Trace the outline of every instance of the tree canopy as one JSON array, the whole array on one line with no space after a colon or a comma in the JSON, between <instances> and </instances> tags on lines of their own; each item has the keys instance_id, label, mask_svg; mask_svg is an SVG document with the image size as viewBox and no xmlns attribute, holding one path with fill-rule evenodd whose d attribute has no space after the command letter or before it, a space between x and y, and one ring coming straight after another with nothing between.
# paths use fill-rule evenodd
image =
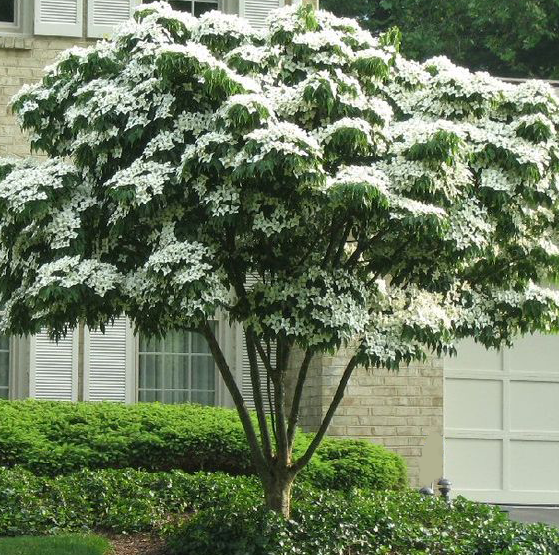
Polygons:
<instances>
[{"instance_id":1,"label":"tree canopy","mask_svg":"<svg viewBox=\"0 0 559 555\"><path fill-rule=\"evenodd\" d=\"M559 79L559 62L557 56L559 49L559 3L555 0L444 0L321 0L321 6L340 16L357 18L361 25L374 33L396 26L403 32L402 53L414 59L423 60L436 55L446 55L456 63L462 64L473 70L484 70L501 76L527 78L534 77L549 79Z\"/></svg>"},{"instance_id":2,"label":"tree canopy","mask_svg":"<svg viewBox=\"0 0 559 555\"><path fill-rule=\"evenodd\" d=\"M5 305L1 330L21 335L45 328L56 338L82 321L94 329L125 313L143 334L158 335L177 329L201 331L208 340L218 366L238 408L262 482L291 481L319 445L355 366L394 368L435 353L453 352L456 340L467 336L494 348L512 340L517 333L559 329L559 293L544 285L556 277L559 258L556 237L559 213L558 101L548 84L536 81L514 86L455 66L441 56L419 64L399 55L397 33L374 37L352 21L306 7L277 10L264 31L254 31L244 20L212 11L198 19L172 11L166 3L141 7L132 20L120 27L111 41L65 51L39 84L25 86L12 105L34 148L50 156L46 161L4 161L0 167L0 296ZM306 373L313 355L345 345L355 348L316 439L302 459L291 461L291 450ZM218 313L244 325L260 431L258 437L209 321ZM258 357L275 389L270 432L263 409ZM305 352L293 392L286 389L289 354L295 347ZM277 361L270 356L270 346L277 347Z\"/></svg>"}]
</instances>

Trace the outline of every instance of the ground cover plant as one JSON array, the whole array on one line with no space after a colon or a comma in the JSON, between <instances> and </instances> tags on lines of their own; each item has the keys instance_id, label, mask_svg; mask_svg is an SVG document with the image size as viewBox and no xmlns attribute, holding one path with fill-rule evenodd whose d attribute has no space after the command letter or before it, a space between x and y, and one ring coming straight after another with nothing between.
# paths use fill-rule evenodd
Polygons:
<instances>
[{"instance_id":1,"label":"ground cover plant","mask_svg":"<svg viewBox=\"0 0 559 555\"><path fill-rule=\"evenodd\" d=\"M55 534L88 530L96 530L126 533L150 531L166 522L169 515L184 515L196 510L224 504L229 497L242 498L257 505L262 502L262 492L255 477L235 477L219 473L149 472L130 469L114 470L84 470L80 472L55 477L37 476L27 470L18 467L11 469L0 469L0 536L11 535Z\"/></svg>"},{"instance_id":2,"label":"ground cover plant","mask_svg":"<svg viewBox=\"0 0 559 555\"><path fill-rule=\"evenodd\" d=\"M167 536L171 555L368 555L376 554L391 555L556 555L559 551L559 529L542 525L524 525L510 521L499 509L470 502L461 497L450 507L439 498L426 498L414 492L397 495L391 493L356 491L350 496L333 493L295 491L292 518L287 521L240 498L233 499L228 503L200 511L182 524L168 527Z\"/></svg>"},{"instance_id":3,"label":"ground cover plant","mask_svg":"<svg viewBox=\"0 0 559 555\"><path fill-rule=\"evenodd\" d=\"M221 471L233 474L254 474L249 447L236 410L186 404L180 405L138 404L133 406L111 403L67 403L27 400L23 401L0 401L0 466L21 466L37 474L57 475L87 468L141 468L153 471L178 469L190 472L201 471ZM299 478L321 488L348 489L356 486L374 489L398 489L407 485L406 467L403 458L379 445L357 440L327 438ZM299 432L294 445L295 453L303 453L314 435Z\"/></svg>"},{"instance_id":4,"label":"ground cover plant","mask_svg":"<svg viewBox=\"0 0 559 555\"><path fill-rule=\"evenodd\" d=\"M0 552L4 555L111 555L111 547L108 541L100 536L87 535L59 535L61 536L38 537L0 538Z\"/></svg>"},{"instance_id":5,"label":"ground cover plant","mask_svg":"<svg viewBox=\"0 0 559 555\"><path fill-rule=\"evenodd\" d=\"M142 334L159 336L176 329L203 333L239 414L256 472L262 482L268 507L289 517L292 482L309 462L323 438L357 365L397 369L399 365L454 351L456 341L469 336L488 348L509 344L518 334L559 329L559 293L546 285L557 277L559 251L556 240L559 217L558 101L548 84L535 82L513 85L456 67L443 57L416 64L400 56L397 32L374 37L355 22L304 6L274 12L260 33L239 18L212 11L196 19L158 2L138 7L135 18L118 29L111 40L64 52L39 83L27 86L14 98L13 109L33 148L49 155L47 161L4 161L0 166L0 302L4 303L0 331L27 335L45 327L54 338L81 324L100 329L124 313ZM312 359L345 346L353 348L316 434L302 454L293 451L301 401ZM252 419L211 323L217 312L244 328L256 414ZM270 419L266 418L263 392L272 391ZM292 350L302 351L301 364L293 368Z\"/></svg>"},{"instance_id":6,"label":"ground cover plant","mask_svg":"<svg viewBox=\"0 0 559 555\"><path fill-rule=\"evenodd\" d=\"M211 473L190 474L181 472L153 473L128 469L85 471L53 478L36 476L21 468L0 470L0 535L59 534L86 530L117 533L153 532L165 536L171 555L369 555L373 554L492 555L556 555L559 544L559 530L542 526L517 524L509 521L499 510L458 499L451 508L441 499L427 498L413 491L385 492L354 489L348 492L321 491L303 484L295 485L292 519L288 521L263 508L264 495L258 478Z\"/></svg>"}]
</instances>

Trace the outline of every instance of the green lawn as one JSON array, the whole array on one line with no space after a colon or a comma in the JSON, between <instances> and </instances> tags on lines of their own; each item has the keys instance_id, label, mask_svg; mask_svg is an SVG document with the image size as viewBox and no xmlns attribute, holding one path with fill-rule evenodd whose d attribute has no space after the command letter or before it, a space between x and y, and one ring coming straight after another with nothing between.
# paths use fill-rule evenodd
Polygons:
<instances>
[{"instance_id":1,"label":"green lawn","mask_svg":"<svg viewBox=\"0 0 559 555\"><path fill-rule=\"evenodd\" d=\"M110 545L108 541L101 537L92 535L63 535L59 536L29 536L10 538L0 538L0 555L108 555L110 552Z\"/></svg>"}]
</instances>

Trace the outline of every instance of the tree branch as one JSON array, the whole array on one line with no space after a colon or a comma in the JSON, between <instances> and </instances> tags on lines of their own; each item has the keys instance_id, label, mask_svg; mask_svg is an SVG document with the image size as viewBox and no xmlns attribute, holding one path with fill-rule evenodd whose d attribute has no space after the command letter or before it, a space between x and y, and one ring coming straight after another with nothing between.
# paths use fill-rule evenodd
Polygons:
<instances>
[{"instance_id":1,"label":"tree branch","mask_svg":"<svg viewBox=\"0 0 559 555\"><path fill-rule=\"evenodd\" d=\"M221 375L233 399L247 438L256 468L260 475L263 476L267 473L267 463L258 441L254 427L242 395L238 387L231 371L212 329L206 320L201 330L208 343L210 350L217 365Z\"/></svg>"},{"instance_id":2,"label":"tree branch","mask_svg":"<svg viewBox=\"0 0 559 555\"><path fill-rule=\"evenodd\" d=\"M372 278L371 278L367 281L366 286L368 288L372 286L380 276L380 273L374 273Z\"/></svg>"},{"instance_id":3,"label":"tree branch","mask_svg":"<svg viewBox=\"0 0 559 555\"><path fill-rule=\"evenodd\" d=\"M314 354L310 349L306 351L305 356L300 368L294 393L291 406L290 414L288 422L288 428L287 435L289 448L292 447L295 435L297 422L298 422L300 406L303 390L311 360Z\"/></svg>"},{"instance_id":4,"label":"tree branch","mask_svg":"<svg viewBox=\"0 0 559 555\"><path fill-rule=\"evenodd\" d=\"M259 341L255 341L255 346L267 372L271 376L273 376L275 372L273 367L271 364L270 360L267 355Z\"/></svg>"},{"instance_id":5,"label":"tree branch","mask_svg":"<svg viewBox=\"0 0 559 555\"><path fill-rule=\"evenodd\" d=\"M340 241L337 251L334 257L333 264L335 268L340 262L348 239L351 232L351 228L353 227L353 222L348 222L345 229Z\"/></svg>"},{"instance_id":6,"label":"tree branch","mask_svg":"<svg viewBox=\"0 0 559 555\"><path fill-rule=\"evenodd\" d=\"M332 224L331 228L330 239L328 245L322 264L322 268L325 268L331 255L334 248L335 240L337 235L339 231L343 229L343 223L336 225Z\"/></svg>"},{"instance_id":7,"label":"tree branch","mask_svg":"<svg viewBox=\"0 0 559 555\"><path fill-rule=\"evenodd\" d=\"M250 369L251 382L255 407L259 424L261 439L265 458L270 462L272 459L272 449L268 425L265 414L262 393L260 375L258 368L258 363L255 345L258 341L253 332L249 330L245 330L245 339Z\"/></svg>"},{"instance_id":8,"label":"tree branch","mask_svg":"<svg viewBox=\"0 0 559 555\"><path fill-rule=\"evenodd\" d=\"M353 371L357 365L357 356L353 356L346 367L332 401L320 427L308 448L301 458L294 463L291 468L295 474L301 470L310 460L323 438L331 422L333 416L344 396L345 389Z\"/></svg>"},{"instance_id":9,"label":"tree branch","mask_svg":"<svg viewBox=\"0 0 559 555\"><path fill-rule=\"evenodd\" d=\"M276 369L274 369L269 358L258 340L255 344L257 350L269 376L271 376L274 387L274 404L269 408L275 412L274 438L275 436L278 457L287 464L288 454L287 429L285 415L285 399L284 374L282 362L283 358L282 351L283 342L279 338L277 342L276 365Z\"/></svg>"},{"instance_id":10,"label":"tree branch","mask_svg":"<svg viewBox=\"0 0 559 555\"><path fill-rule=\"evenodd\" d=\"M356 250L352 254L349 258L344 265L346 268L350 268L350 267L358 262L359 258L364 251L372 247L375 243L379 242L380 237L380 233L378 233L368 240L358 241Z\"/></svg>"},{"instance_id":11,"label":"tree branch","mask_svg":"<svg viewBox=\"0 0 559 555\"><path fill-rule=\"evenodd\" d=\"M290 452L287 433L287 423L285 411L285 380L286 370L289 353L289 347L286 340L280 338L277 343L278 347L277 352L276 369L274 398L274 402L276 417L278 457L278 462L283 465L287 466L290 462Z\"/></svg>"},{"instance_id":12,"label":"tree branch","mask_svg":"<svg viewBox=\"0 0 559 555\"><path fill-rule=\"evenodd\" d=\"M274 435L275 444L277 445L277 433L275 420L274 409L273 411L274 406L274 402L272 398L272 390L271 385L272 383L270 374L266 371L267 383L267 393L268 401L270 409L270 417L273 435Z\"/></svg>"}]
</instances>

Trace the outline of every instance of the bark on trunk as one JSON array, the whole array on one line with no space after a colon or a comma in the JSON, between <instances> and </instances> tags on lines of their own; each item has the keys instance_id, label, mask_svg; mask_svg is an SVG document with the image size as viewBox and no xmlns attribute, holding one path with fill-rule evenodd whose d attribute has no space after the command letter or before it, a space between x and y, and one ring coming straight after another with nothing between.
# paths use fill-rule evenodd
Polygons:
<instances>
[{"instance_id":1,"label":"bark on trunk","mask_svg":"<svg viewBox=\"0 0 559 555\"><path fill-rule=\"evenodd\" d=\"M263 486L265 497L265 502L267 508L282 515L286 518L290 518L291 508L291 494L293 482L294 481L292 477L282 475L274 477L268 480L263 480Z\"/></svg>"}]
</instances>

